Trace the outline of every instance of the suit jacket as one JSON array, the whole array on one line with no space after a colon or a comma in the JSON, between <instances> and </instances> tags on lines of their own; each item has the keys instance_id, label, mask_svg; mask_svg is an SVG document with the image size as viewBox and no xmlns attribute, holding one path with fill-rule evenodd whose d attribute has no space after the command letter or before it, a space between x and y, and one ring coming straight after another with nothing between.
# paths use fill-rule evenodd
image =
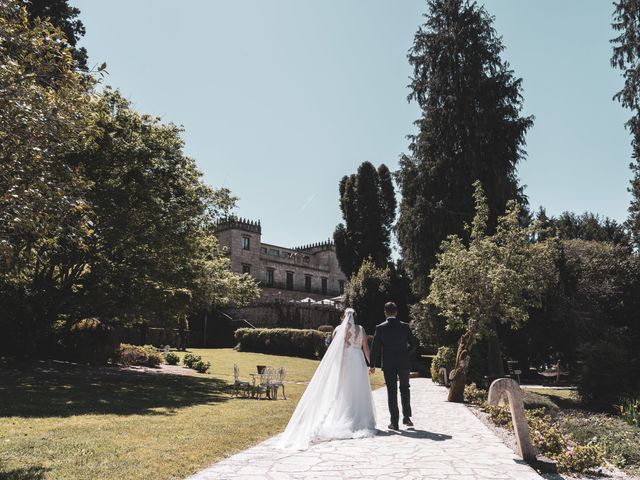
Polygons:
<instances>
[{"instance_id":1,"label":"suit jacket","mask_svg":"<svg viewBox=\"0 0 640 480\"><path fill-rule=\"evenodd\" d=\"M382 369L409 370L411 366L410 361L410 357L415 351L418 345L418 341L412 333L408 323L403 322L394 317L390 317L376 327L371 350L371 366L375 366L377 361L378 355L382 350Z\"/></svg>"}]
</instances>

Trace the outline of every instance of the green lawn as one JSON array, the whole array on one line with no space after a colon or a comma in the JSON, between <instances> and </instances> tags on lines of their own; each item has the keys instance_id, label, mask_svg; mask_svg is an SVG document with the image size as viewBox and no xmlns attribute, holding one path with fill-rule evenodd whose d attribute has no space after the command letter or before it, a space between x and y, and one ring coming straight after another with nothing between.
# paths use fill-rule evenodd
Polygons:
<instances>
[{"instance_id":1,"label":"green lawn","mask_svg":"<svg viewBox=\"0 0 640 480\"><path fill-rule=\"evenodd\" d=\"M309 380L319 362L305 359L239 352L229 349L193 349L193 353L212 363L211 373L194 377L124 372L115 368L92 368L49 362L22 364L0 364L0 480L53 479L73 480L78 479L180 479L218 460L252 445L282 430L306 386L302 383ZM254 372L257 364L287 368L287 402L234 398L229 394L228 383L232 382L233 363L239 363L243 378ZM384 385L379 370L371 381L374 388Z\"/></svg>"}]
</instances>

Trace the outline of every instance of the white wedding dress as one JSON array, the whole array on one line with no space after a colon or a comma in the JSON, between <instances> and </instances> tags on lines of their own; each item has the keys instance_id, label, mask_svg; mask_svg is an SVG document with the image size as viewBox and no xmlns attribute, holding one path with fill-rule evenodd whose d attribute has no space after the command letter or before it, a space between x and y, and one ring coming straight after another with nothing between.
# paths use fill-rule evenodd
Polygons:
<instances>
[{"instance_id":1,"label":"white wedding dress","mask_svg":"<svg viewBox=\"0 0 640 480\"><path fill-rule=\"evenodd\" d=\"M304 450L313 442L337 439L358 438L374 436L376 420L367 367L362 349L362 343L365 332L362 326L354 324L354 311L346 308L342 324L336 328L334 337L331 343L298 404L277 446L283 449Z\"/></svg>"}]
</instances>

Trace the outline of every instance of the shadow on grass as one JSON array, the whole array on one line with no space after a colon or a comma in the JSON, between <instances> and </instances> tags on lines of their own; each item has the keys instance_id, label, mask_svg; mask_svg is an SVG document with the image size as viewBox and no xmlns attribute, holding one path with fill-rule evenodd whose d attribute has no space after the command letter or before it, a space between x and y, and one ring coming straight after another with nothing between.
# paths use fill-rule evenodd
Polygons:
<instances>
[{"instance_id":1,"label":"shadow on grass","mask_svg":"<svg viewBox=\"0 0 640 480\"><path fill-rule=\"evenodd\" d=\"M0 467L0 480L39 480L45 478L46 469L42 467L27 467L9 470L5 470L4 468Z\"/></svg>"},{"instance_id":2,"label":"shadow on grass","mask_svg":"<svg viewBox=\"0 0 640 480\"><path fill-rule=\"evenodd\" d=\"M127 371L114 367L93 367L45 362L27 364L0 364L0 417L62 417L86 414L117 414L122 415L145 414L171 414L172 410L195 405L219 403L228 399L226 382L212 378L197 377Z\"/></svg>"}]
</instances>

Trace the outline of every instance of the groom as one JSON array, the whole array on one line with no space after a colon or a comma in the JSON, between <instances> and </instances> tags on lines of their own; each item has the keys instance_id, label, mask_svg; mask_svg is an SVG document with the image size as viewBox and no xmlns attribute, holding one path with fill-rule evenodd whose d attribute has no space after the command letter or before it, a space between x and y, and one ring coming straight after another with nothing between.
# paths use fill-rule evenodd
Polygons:
<instances>
[{"instance_id":1,"label":"groom","mask_svg":"<svg viewBox=\"0 0 640 480\"><path fill-rule=\"evenodd\" d=\"M388 428L392 430L399 430L398 424L399 414L397 399L398 381L399 379L403 419L403 424L407 426L414 426L411 420L410 391L409 379L410 369L410 357L414 352L418 344L417 339L413 336L408 323L402 322L397 319L397 307L395 303L387 302L384 308L386 320L377 326L375 332L372 344L370 359L370 372L375 374L375 365L381 348L382 350L382 365L388 396L388 406L391 418L391 422Z\"/></svg>"}]
</instances>

